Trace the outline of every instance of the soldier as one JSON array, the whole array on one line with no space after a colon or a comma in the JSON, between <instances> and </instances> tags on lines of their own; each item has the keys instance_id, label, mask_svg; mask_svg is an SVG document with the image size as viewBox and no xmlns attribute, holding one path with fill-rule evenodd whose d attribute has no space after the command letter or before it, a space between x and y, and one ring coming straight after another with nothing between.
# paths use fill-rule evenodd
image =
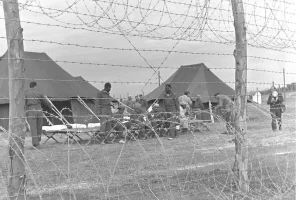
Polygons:
<instances>
[{"instance_id":1,"label":"soldier","mask_svg":"<svg viewBox=\"0 0 300 200\"><path fill-rule=\"evenodd\" d=\"M185 90L184 95L180 96L179 99L179 103L180 105L184 105L184 106L187 110L188 112L192 106L193 103L190 97L189 96L190 92L189 94L189 91L186 91Z\"/></svg>"},{"instance_id":2,"label":"soldier","mask_svg":"<svg viewBox=\"0 0 300 200\"><path fill-rule=\"evenodd\" d=\"M139 97L139 102L143 108L147 109L148 105L148 104L147 100L144 99L142 94L140 94Z\"/></svg>"},{"instance_id":3,"label":"soldier","mask_svg":"<svg viewBox=\"0 0 300 200\"><path fill-rule=\"evenodd\" d=\"M135 97L135 102L139 102L139 96L137 94Z\"/></svg>"},{"instance_id":4,"label":"soldier","mask_svg":"<svg viewBox=\"0 0 300 200\"><path fill-rule=\"evenodd\" d=\"M43 122L43 117L42 104L48 107L52 110L52 105L46 100L44 95L37 89L37 83L35 82L30 82L29 87L31 88L25 92L25 107L27 120L30 126L30 130L32 138L32 143L33 147L38 148L39 148L40 143L41 139L42 128Z\"/></svg>"},{"instance_id":5,"label":"soldier","mask_svg":"<svg viewBox=\"0 0 300 200\"><path fill-rule=\"evenodd\" d=\"M146 110L138 103L135 103L133 107L134 108L130 115L131 119L131 125L136 127L137 128L139 133L138 134L138 138L144 140L142 139L146 139L146 134L145 136L146 128L146 123L145 114Z\"/></svg>"},{"instance_id":6,"label":"soldier","mask_svg":"<svg viewBox=\"0 0 300 200\"><path fill-rule=\"evenodd\" d=\"M180 112L178 99L175 93L171 90L171 86L170 84L166 84L165 88L165 92L163 96L163 102L162 104L163 112L165 112L165 119L169 121L168 122L167 124L170 130L168 139L170 140L174 139L177 135L175 128L176 127L175 123L177 122L177 115L179 115L179 110Z\"/></svg>"},{"instance_id":7,"label":"soldier","mask_svg":"<svg viewBox=\"0 0 300 200\"><path fill-rule=\"evenodd\" d=\"M272 130L275 131L277 130L277 126L276 121L278 122L279 130L282 130L282 108L284 100L282 94L277 92L275 87L273 85L270 90L271 90L271 93L268 98L267 104L270 105L270 110L272 118L272 124L271 122L272 128Z\"/></svg>"},{"instance_id":8,"label":"soldier","mask_svg":"<svg viewBox=\"0 0 300 200\"><path fill-rule=\"evenodd\" d=\"M128 113L132 113L133 112L133 108L135 103L132 99L133 98L129 95L127 100L123 102L125 103L124 104L129 108L126 108L126 112Z\"/></svg>"},{"instance_id":9,"label":"soldier","mask_svg":"<svg viewBox=\"0 0 300 200\"><path fill-rule=\"evenodd\" d=\"M154 130L156 132L153 132L153 130L150 130L149 137L155 137L157 133L160 137L162 136L162 132L161 131L163 127L163 115L159 106L159 104L155 103L153 106L153 108L149 114L148 113L148 118L151 122L151 125Z\"/></svg>"},{"instance_id":10,"label":"soldier","mask_svg":"<svg viewBox=\"0 0 300 200\"><path fill-rule=\"evenodd\" d=\"M111 84L109 83L105 83L104 88L104 89L97 94L96 105L96 111L99 116L100 114L100 125L101 123L100 129L100 133L105 135L106 137L105 141L104 142L109 144L112 143L109 139L110 138L109 136L112 128L110 118L112 114L111 106L111 102L113 99L110 95L111 88Z\"/></svg>"},{"instance_id":11,"label":"soldier","mask_svg":"<svg viewBox=\"0 0 300 200\"><path fill-rule=\"evenodd\" d=\"M233 134L232 131L232 125L233 121L232 118L233 104L232 100L228 96L220 94L221 93L217 93L213 96L218 100L218 104L215 108L215 112L216 111L220 110L222 115L226 122L226 126L227 132L223 133L225 134L225 133L229 134Z\"/></svg>"},{"instance_id":12,"label":"soldier","mask_svg":"<svg viewBox=\"0 0 300 200\"><path fill-rule=\"evenodd\" d=\"M129 120L127 121L125 121L124 116L125 106L122 105L118 107L118 112L113 115L114 119L112 122L112 126L113 128L117 133L117 137L121 138L120 139L119 143L120 143L124 144L125 142L124 138L125 139L127 135L126 131L127 132L129 132L130 127L131 129L131 124Z\"/></svg>"},{"instance_id":13,"label":"soldier","mask_svg":"<svg viewBox=\"0 0 300 200\"><path fill-rule=\"evenodd\" d=\"M201 101L201 96L198 94L194 104L194 107L193 108L196 114L196 119L201 120L202 118L202 110L204 110L204 106L202 100Z\"/></svg>"}]
</instances>

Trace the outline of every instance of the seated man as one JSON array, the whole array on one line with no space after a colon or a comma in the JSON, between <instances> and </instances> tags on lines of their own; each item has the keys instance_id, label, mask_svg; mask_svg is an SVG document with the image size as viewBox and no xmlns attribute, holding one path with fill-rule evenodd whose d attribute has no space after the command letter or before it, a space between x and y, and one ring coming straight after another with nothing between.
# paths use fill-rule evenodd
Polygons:
<instances>
[{"instance_id":1,"label":"seated man","mask_svg":"<svg viewBox=\"0 0 300 200\"><path fill-rule=\"evenodd\" d=\"M130 116L131 118L131 122L132 128L136 128L138 132L137 135L138 138L141 139L146 139L145 137L146 121L146 117L145 115L146 109L143 108L139 103L135 103L134 105L134 109Z\"/></svg>"},{"instance_id":2,"label":"seated man","mask_svg":"<svg viewBox=\"0 0 300 200\"><path fill-rule=\"evenodd\" d=\"M127 133L128 133L131 126L130 118L128 116L128 119L124 119L127 117L124 115L125 107L126 106L119 106L118 108L118 112L112 115L114 119L112 121L112 128L116 131L117 135L116 137L121 139L120 140L119 143L125 143L125 140L123 140L127 137Z\"/></svg>"},{"instance_id":3,"label":"seated man","mask_svg":"<svg viewBox=\"0 0 300 200\"><path fill-rule=\"evenodd\" d=\"M198 93L196 100L194 104L194 108L195 116L197 120L202 120L203 116L202 116L203 114L202 113L203 111L201 110L204 110L204 106L202 100L201 101L201 97Z\"/></svg>"},{"instance_id":4,"label":"seated man","mask_svg":"<svg viewBox=\"0 0 300 200\"><path fill-rule=\"evenodd\" d=\"M153 109L151 111L148 115L148 119L151 121L151 125L154 130L150 130L149 135L151 137L156 137L156 134L160 136L161 138L163 135L162 129L164 124L163 122L164 120L164 115L163 115L158 103L157 105L157 103L153 105Z\"/></svg>"},{"instance_id":5,"label":"seated man","mask_svg":"<svg viewBox=\"0 0 300 200\"><path fill-rule=\"evenodd\" d=\"M128 96L128 100L126 100L123 102L127 107L126 108L126 112L131 114L133 112L134 108L135 102L133 101L131 96Z\"/></svg>"}]
</instances>

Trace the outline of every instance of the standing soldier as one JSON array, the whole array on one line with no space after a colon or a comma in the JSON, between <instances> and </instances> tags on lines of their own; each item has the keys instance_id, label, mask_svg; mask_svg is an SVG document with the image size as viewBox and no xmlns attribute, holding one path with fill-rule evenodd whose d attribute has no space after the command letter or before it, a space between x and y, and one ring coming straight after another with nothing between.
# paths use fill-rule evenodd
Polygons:
<instances>
[{"instance_id":1,"label":"standing soldier","mask_svg":"<svg viewBox=\"0 0 300 200\"><path fill-rule=\"evenodd\" d=\"M163 96L163 102L162 104L163 112L166 112L165 115L166 120L170 121L168 122L170 131L169 138L167 139L171 140L175 138L176 136L176 132L175 127L176 127L175 123L177 122L176 117L179 113L180 109L179 108L179 104L178 99L175 93L171 90L171 86L170 84L166 84L165 89L165 93Z\"/></svg>"},{"instance_id":2,"label":"standing soldier","mask_svg":"<svg viewBox=\"0 0 300 200\"><path fill-rule=\"evenodd\" d=\"M270 105L270 110L272 118L272 130L275 131L277 130L277 126L276 121L278 122L279 130L282 130L282 108L284 100L282 94L277 92L275 87L273 85L270 90L271 90L271 93L268 98L267 104Z\"/></svg>"},{"instance_id":3,"label":"standing soldier","mask_svg":"<svg viewBox=\"0 0 300 200\"><path fill-rule=\"evenodd\" d=\"M147 109L148 105L148 103L146 99L144 99L142 94L140 94L139 97L139 102L143 108Z\"/></svg>"},{"instance_id":4,"label":"standing soldier","mask_svg":"<svg viewBox=\"0 0 300 200\"><path fill-rule=\"evenodd\" d=\"M110 118L112 114L111 106L111 102L113 99L110 95L111 88L111 84L108 82L104 84L104 89L97 94L96 105L96 109L97 115L100 115L100 125L101 123L100 129L100 133L105 135L105 137L106 137L104 142L109 144L113 142L110 141L110 133L112 128Z\"/></svg>"},{"instance_id":5,"label":"standing soldier","mask_svg":"<svg viewBox=\"0 0 300 200\"><path fill-rule=\"evenodd\" d=\"M33 147L38 148L39 148L39 144L41 140L42 127L43 123L43 117L42 104L50 108L51 111L52 107L50 103L46 100L44 95L37 89L37 83L35 82L30 82L29 87L31 88L25 92L25 107L27 120L30 126L30 130L32 138L32 143Z\"/></svg>"},{"instance_id":6,"label":"standing soldier","mask_svg":"<svg viewBox=\"0 0 300 200\"><path fill-rule=\"evenodd\" d=\"M232 119L233 103L230 97L229 97L225 95L219 94L221 93L218 93L214 94L214 96L218 101L218 105L215 108L216 112L218 110L220 110L226 122L226 127L228 135L229 134L233 134L231 130L232 130L232 125L233 121Z\"/></svg>"}]
</instances>

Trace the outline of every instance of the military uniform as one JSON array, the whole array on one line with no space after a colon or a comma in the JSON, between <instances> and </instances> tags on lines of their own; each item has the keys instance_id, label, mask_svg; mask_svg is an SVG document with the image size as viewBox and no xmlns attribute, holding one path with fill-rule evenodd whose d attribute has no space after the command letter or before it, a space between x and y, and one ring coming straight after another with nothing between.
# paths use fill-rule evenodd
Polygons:
<instances>
[{"instance_id":1,"label":"military uniform","mask_svg":"<svg viewBox=\"0 0 300 200\"><path fill-rule=\"evenodd\" d=\"M111 120L110 118L112 114L111 106L111 102L112 98L109 93L105 90L102 90L97 94L96 105L97 114L100 115L100 124L101 122L100 131L101 133L106 135L108 138L108 134L110 134L112 128L111 124Z\"/></svg>"},{"instance_id":2,"label":"military uniform","mask_svg":"<svg viewBox=\"0 0 300 200\"><path fill-rule=\"evenodd\" d=\"M36 147L39 146L40 140L41 142L41 137L43 122L43 117L42 104L50 108L51 110L51 106L50 103L46 100L44 95L38 90L35 88L31 88L25 92L25 98L26 114L27 120L30 126L30 130L32 138L32 145Z\"/></svg>"},{"instance_id":3,"label":"military uniform","mask_svg":"<svg viewBox=\"0 0 300 200\"><path fill-rule=\"evenodd\" d=\"M142 107L146 109L147 109L148 105L148 103L145 99L141 98L140 98L138 102L140 104L141 104Z\"/></svg>"},{"instance_id":4,"label":"military uniform","mask_svg":"<svg viewBox=\"0 0 300 200\"><path fill-rule=\"evenodd\" d=\"M165 112L165 120L169 121L168 122L167 125L170 130L169 134L170 138L174 138L176 137L176 133L175 129L177 120L176 119L176 115L179 114L179 105L178 100L176 95L171 90L170 94L165 93L163 97L163 102L162 104L163 108L163 112Z\"/></svg>"},{"instance_id":5,"label":"military uniform","mask_svg":"<svg viewBox=\"0 0 300 200\"><path fill-rule=\"evenodd\" d=\"M131 125L137 127L139 131L138 137L139 139L143 139L145 138L146 128L146 122L144 118L145 116L144 114L146 110L138 103L135 103L133 107L134 107L134 111L131 112Z\"/></svg>"},{"instance_id":6,"label":"military uniform","mask_svg":"<svg viewBox=\"0 0 300 200\"><path fill-rule=\"evenodd\" d=\"M270 110L272 118L272 124L271 122L272 129L274 132L277 128L276 120L278 122L279 130L283 129L282 128L282 109L282 105L284 101L283 97L281 93L278 93L277 99L276 97L275 99L271 93L268 98L267 104L270 105ZM273 101L271 100L274 99Z\"/></svg>"},{"instance_id":7,"label":"military uniform","mask_svg":"<svg viewBox=\"0 0 300 200\"><path fill-rule=\"evenodd\" d=\"M124 117L124 109L126 108L119 108L119 111L117 113L113 114L112 127L116 132L117 134L117 138L118 136L121 140L125 138L127 134L125 134L123 133L127 130L128 131L131 127L131 122L129 121L125 122Z\"/></svg>"},{"instance_id":8,"label":"military uniform","mask_svg":"<svg viewBox=\"0 0 300 200\"><path fill-rule=\"evenodd\" d=\"M198 97L195 102L194 105L194 110L196 114L196 119L201 120L203 118L202 114L202 110L204 110L204 106L200 98Z\"/></svg>"},{"instance_id":9,"label":"military uniform","mask_svg":"<svg viewBox=\"0 0 300 200\"><path fill-rule=\"evenodd\" d=\"M226 128L228 133L231 134L232 134L233 120L233 101L228 96L224 95L218 95L219 97L218 101L219 99L218 105L216 109L220 109L222 115L226 122Z\"/></svg>"},{"instance_id":10,"label":"military uniform","mask_svg":"<svg viewBox=\"0 0 300 200\"><path fill-rule=\"evenodd\" d=\"M129 113L133 113L135 102L132 100L126 100L123 102L125 106L126 105L128 107L130 108L126 108L126 111Z\"/></svg>"}]
</instances>

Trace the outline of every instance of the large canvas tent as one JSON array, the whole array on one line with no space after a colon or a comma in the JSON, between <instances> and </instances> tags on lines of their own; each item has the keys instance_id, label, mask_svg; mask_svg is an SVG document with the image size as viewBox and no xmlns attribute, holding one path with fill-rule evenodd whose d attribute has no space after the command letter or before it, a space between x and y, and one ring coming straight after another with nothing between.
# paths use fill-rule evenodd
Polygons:
<instances>
[{"instance_id":1,"label":"large canvas tent","mask_svg":"<svg viewBox=\"0 0 300 200\"><path fill-rule=\"evenodd\" d=\"M233 98L235 93L233 89L225 83L212 72L202 63L198 64L182 66L162 84L157 88L144 97L151 103L157 99L159 100L163 97L165 86L167 83L171 84L173 92L177 94L177 96L183 95L184 91L189 91L191 96L195 97L199 94L205 106L207 109L210 101L213 105L217 103L217 99L212 96L218 92L225 95L229 96ZM209 114L206 118L210 118Z\"/></svg>"},{"instance_id":2,"label":"large canvas tent","mask_svg":"<svg viewBox=\"0 0 300 200\"><path fill-rule=\"evenodd\" d=\"M45 53L25 52L24 55L24 66L25 70L24 74L25 78L25 88L28 89L30 81L37 81L38 89L50 99L59 110L63 110L63 114L70 123L87 123L87 121L94 121L91 116L88 110L77 101L77 96L80 96L91 109L94 110L94 98L99 90L86 81L81 77L74 77L64 70ZM8 129L8 123L9 103L8 99L9 95L8 78L8 65L7 52L0 59L0 125ZM52 117L51 120L54 124L60 124L61 122Z\"/></svg>"}]
</instances>

